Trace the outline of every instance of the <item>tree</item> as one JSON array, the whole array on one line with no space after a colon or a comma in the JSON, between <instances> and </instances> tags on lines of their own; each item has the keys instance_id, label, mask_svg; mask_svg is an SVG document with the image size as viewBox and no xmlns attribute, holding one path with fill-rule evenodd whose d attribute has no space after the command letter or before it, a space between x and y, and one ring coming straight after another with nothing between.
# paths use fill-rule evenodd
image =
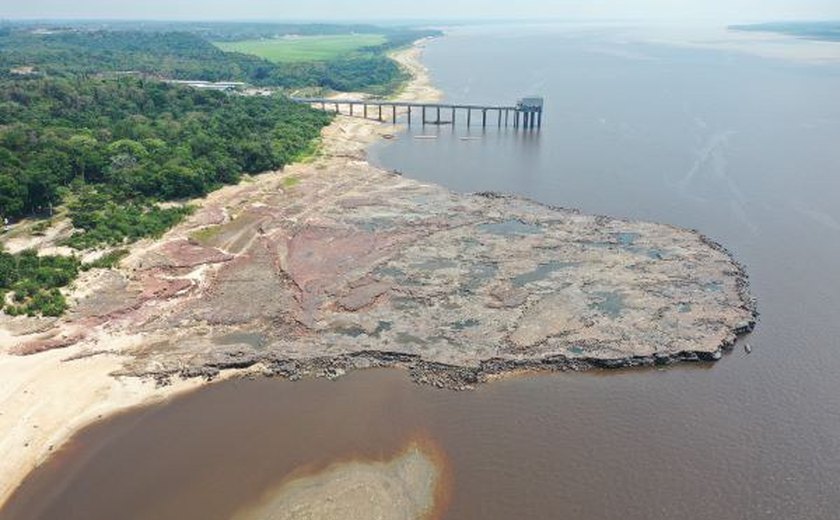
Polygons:
<instances>
[{"instance_id":1,"label":"tree","mask_svg":"<svg viewBox=\"0 0 840 520\"><path fill-rule=\"evenodd\" d=\"M18 171L17 175L6 173L0 173L0 225L2 225L2 219L6 218L19 216L23 212L24 206L24 202L27 196L27 191L26 186L19 181L20 174Z\"/></svg>"},{"instance_id":2,"label":"tree","mask_svg":"<svg viewBox=\"0 0 840 520\"><path fill-rule=\"evenodd\" d=\"M74 172L74 177L79 178L84 182L102 182L102 174L105 164L105 158L103 154L99 143L95 137L87 134L76 134L71 137L67 143L69 149Z\"/></svg>"}]
</instances>

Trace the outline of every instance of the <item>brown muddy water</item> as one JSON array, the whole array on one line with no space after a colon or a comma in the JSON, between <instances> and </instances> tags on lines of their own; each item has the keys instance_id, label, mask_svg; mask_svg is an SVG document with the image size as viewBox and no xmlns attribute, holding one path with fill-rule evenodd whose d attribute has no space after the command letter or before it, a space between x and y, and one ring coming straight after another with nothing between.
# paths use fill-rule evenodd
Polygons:
<instances>
[{"instance_id":1,"label":"brown muddy water","mask_svg":"<svg viewBox=\"0 0 840 520\"><path fill-rule=\"evenodd\" d=\"M416 386L399 370L378 370L352 374L338 381L308 380L293 383L279 380L227 381L159 406L125 414L86 429L29 479L0 517L4 519L225 519L293 476L307 475L334 462L351 459L387 460L413 439L432 444L442 455L437 460L452 476L445 483L451 499L445 518L614 518L621 514L630 518L672 517L705 518L736 518L731 503L761 483L776 481L791 468L779 467L766 449L784 435L784 427L757 436L731 419L750 400L722 395L710 402L697 402L690 384L679 384L688 375L696 385L710 384L714 370L697 368L519 377L485 386L473 392L454 392ZM695 464L705 450L724 455L733 478L726 482L707 481L707 469ZM785 503L764 504L776 511ZM666 408L676 415L659 413Z\"/></svg>"},{"instance_id":2,"label":"brown muddy water","mask_svg":"<svg viewBox=\"0 0 840 520\"><path fill-rule=\"evenodd\" d=\"M547 96L547 122L541 134L471 130L481 140L463 141L463 128L415 129L416 133L439 132L437 140L400 139L376 153L382 164L461 191L496 190L518 192L545 202L601 213L670 223L698 229L729 247L748 268L762 315L748 356L740 345L716 364L629 371L538 375L499 381L470 392L441 391L414 385L403 372L384 370L353 373L337 381L228 381L158 406L120 416L86 430L29 478L0 519L222 519L249 505L287 479L351 458L388 459L418 438L439 454L436 461L450 472L445 482L450 499L438 516L450 519L771 519L824 520L840 518L840 242L840 66L770 59L729 51L669 45L612 28L577 30L543 27L462 29L431 45L426 56L435 80L453 101L500 102L535 92Z\"/></svg>"}]
</instances>

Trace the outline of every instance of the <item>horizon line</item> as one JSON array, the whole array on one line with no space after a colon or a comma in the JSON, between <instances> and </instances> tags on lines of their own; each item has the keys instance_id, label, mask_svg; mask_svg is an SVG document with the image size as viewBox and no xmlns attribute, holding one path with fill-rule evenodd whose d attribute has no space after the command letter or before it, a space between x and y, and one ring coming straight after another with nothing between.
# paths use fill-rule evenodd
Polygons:
<instances>
[{"instance_id":1,"label":"horizon line","mask_svg":"<svg viewBox=\"0 0 840 520\"><path fill-rule=\"evenodd\" d=\"M637 23L642 22L657 23L692 22L737 24L738 23L811 23L840 22L840 18L770 18L730 21L712 17L670 17L666 18L634 17L613 18L585 17L499 17L492 16L475 18L465 17L430 18L405 17L357 18L311 18L307 17L277 18L213 18L209 19L163 18L75 17L25 17L9 16L0 14L0 23L13 22L48 23L76 22L113 23L171 23L194 24L205 23L209 24L242 23L273 25L277 24L310 25L359 25L392 24L396 23L417 25L424 24L472 24L495 23L531 23L535 24L592 22L605 23Z\"/></svg>"}]
</instances>

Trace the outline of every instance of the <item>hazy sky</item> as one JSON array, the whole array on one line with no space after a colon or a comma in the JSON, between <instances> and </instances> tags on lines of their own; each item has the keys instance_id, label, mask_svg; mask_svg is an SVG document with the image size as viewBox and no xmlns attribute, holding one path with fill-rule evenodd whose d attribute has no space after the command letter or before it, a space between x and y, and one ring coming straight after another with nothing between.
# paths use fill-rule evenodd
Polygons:
<instances>
[{"instance_id":1,"label":"hazy sky","mask_svg":"<svg viewBox=\"0 0 840 520\"><path fill-rule=\"evenodd\" d=\"M531 18L664 19L699 19L729 22L786 19L840 19L840 0L333 0L36 0L0 0L0 18L113 18L203 20L218 19L238 20L343 19L377 19L512 18Z\"/></svg>"}]
</instances>

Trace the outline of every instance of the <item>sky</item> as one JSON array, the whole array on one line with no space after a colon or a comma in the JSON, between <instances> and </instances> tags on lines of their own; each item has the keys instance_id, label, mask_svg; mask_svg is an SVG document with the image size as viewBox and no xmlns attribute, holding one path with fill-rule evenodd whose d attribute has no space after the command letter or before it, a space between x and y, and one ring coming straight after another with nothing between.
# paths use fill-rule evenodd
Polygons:
<instances>
[{"instance_id":1,"label":"sky","mask_svg":"<svg viewBox=\"0 0 840 520\"><path fill-rule=\"evenodd\" d=\"M503 19L507 18L530 19L538 18L616 20L705 20L731 23L752 21L840 19L840 0L496 0L129 0L0 0L0 19L42 18L177 20L358 20Z\"/></svg>"}]
</instances>

